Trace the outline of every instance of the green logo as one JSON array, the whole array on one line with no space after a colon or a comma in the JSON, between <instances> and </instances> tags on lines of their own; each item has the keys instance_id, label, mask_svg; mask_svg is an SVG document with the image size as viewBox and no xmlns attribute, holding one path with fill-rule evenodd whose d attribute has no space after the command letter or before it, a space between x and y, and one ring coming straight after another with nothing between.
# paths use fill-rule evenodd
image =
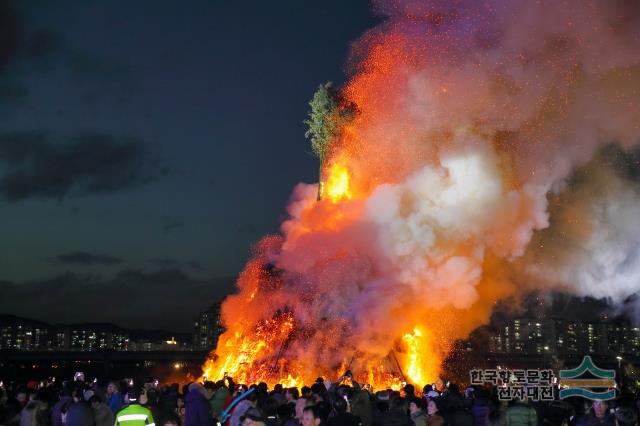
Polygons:
<instances>
[{"instance_id":1,"label":"green logo","mask_svg":"<svg viewBox=\"0 0 640 426\"><path fill-rule=\"evenodd\" d=\"M573 396L579 396L593 400L610 400L615 398L616 394L615 370L605 370L595 366L590 356L584 356L580 365L574 369L568 370L559 370L561 388L559 394L560 399L567 398ZM588 371L595 378L579 378ZM608 389L603 391L593 391L594 388Z\"/></svg>"}]
</instances>

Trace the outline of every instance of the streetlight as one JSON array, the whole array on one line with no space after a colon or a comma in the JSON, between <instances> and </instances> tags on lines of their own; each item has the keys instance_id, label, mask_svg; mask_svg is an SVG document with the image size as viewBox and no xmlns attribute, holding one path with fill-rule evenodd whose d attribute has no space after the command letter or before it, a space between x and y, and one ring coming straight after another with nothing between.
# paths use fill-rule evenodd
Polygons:
<instances>
[{"instance_id":1,"label":"streetlight","mask_svg":"<svg viewBox=\"0 0 640 426\"><path fill-rule=\"evenodd\" d=\"M621 362L623 358L622 357L618 355L619 356L616 356L617 361L618 359L618 368L619 370L621 366Z\"/></svg>"}]
</instances>

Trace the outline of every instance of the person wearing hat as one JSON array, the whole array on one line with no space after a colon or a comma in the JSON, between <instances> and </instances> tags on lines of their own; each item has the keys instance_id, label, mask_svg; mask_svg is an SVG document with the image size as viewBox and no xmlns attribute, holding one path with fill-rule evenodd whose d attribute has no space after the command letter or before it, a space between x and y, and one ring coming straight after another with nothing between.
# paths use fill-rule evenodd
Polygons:
<instances>
[{"instance_id":1,"label":"person wearing hat","mask_svg":"<svg viewBox=\"0 0 640 426\"><path fill-rule=\"evenodd\" d=\"M123 408L116 413L115 420L115 426L155 426L155 422L150 410L140 404L140 389L136 388L130 388L127 393L126 404Z\"/></svg>"},{"instance_id":2,"label":"person wearing hat","mask_svg":"<svg viewBox=\"0 0 640 426\"><path fill-rule=\"evenodd\" d=\"M241 416L240 421L241 426L266 426L266 421L261 412L258 408L252 407L247 410L243 416Z\"/></svg>"}]
</instances>

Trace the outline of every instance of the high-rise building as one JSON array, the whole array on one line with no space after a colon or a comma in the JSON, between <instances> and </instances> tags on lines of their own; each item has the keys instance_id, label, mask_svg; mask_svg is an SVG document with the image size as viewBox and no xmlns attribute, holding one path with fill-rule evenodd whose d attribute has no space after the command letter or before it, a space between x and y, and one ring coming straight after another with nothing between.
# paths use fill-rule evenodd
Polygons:
<instances>
[{"instance_id":1,"label":"high-rise building","mask_svg":"<svg viewBox=\"0 0 640 426\"><path fill-rule=\"evenodd\" d=\"M519 353L531 355L549 353L562 355L583 354L594 354L598 355L615 354L636 354L640 352L640 328L631 326L627 321L613 321L605 318L595 321L564 320L551 318L541 319L515 318L508 321L499 327L497 331L490 336L489 343L489 351L496 353Z\"/></svg>"},{"instance_id":2,"label":"high-rise building","mask_svg":"<svg viewBox=\"0 0 640 426\"><path fill-rule=\"evenodd\" d=\"M52 348L59 351L64 350L69 350L70 344L70 332L69 328L63 327L56 327L52 328L53 331Z\"/></svg>"},{"instance_id":3,"label":"high-rise building","mask_svg":"<svg viewBox=\"0 0 640 426\"><path fill-rule=\"evenodd\" d=\"M110 347L114 350L120 351L124 351L128 350L129 342L130 341L128 333L120 331L115 331L111 336Z\"/></svg>"},{"instance_id":4,"label":"high-rise building","mask_svg":"<svg viewBox=\"0 0 640 426\"><path fill-rule=\"evenodd\" d=\"M193 350L211 350L217 345L218 338L223 331L220 312L221 307L221 303L215 303L202 311L194 321Z\"/></svg>"},{"instance_id":5,"label":"high-rise building","mask_svg":"<svg viewBox=\"0 0 640 426\"><path fill-rule=\"evenodd\" d=\"M0 350L47 350L52 348L52 342L49 325L38 321L16 317L8 315L0 315Z\"/></svg>"}]
</instances>

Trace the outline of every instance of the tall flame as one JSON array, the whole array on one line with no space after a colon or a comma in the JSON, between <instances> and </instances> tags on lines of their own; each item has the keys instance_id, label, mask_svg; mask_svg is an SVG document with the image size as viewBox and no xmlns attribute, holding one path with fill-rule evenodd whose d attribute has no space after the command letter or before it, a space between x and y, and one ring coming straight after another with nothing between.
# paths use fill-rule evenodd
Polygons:
<instances>
[{"instance_id":1,"label":"tall flame","mask_svg":"<svg viewBox=\"0 0 640 426\"><path fill-rule=\"evenodd\" d=\"M407 347L407 353L405 358L406 370L406 375L410 382L420 384L432 383L437 376L435 373L439 370L439 364L440 360L433 350L433 343L430 339L430 332L427 327L417 326L411 332L404 335L403 340Z\"/></svg>"},{"instance_id":2,"label":"tall flame","mask_svg":"<svg viewBox=\"0 0 640 426\"><path fill-rule=\"evenodd\" d=\"M350 177L348 168L344 164L336 163L331 166L329 170L325 188L326 196L334 203L344 199L351 199L352 195L349 183Z\"/></svg>"}]
</instances>

